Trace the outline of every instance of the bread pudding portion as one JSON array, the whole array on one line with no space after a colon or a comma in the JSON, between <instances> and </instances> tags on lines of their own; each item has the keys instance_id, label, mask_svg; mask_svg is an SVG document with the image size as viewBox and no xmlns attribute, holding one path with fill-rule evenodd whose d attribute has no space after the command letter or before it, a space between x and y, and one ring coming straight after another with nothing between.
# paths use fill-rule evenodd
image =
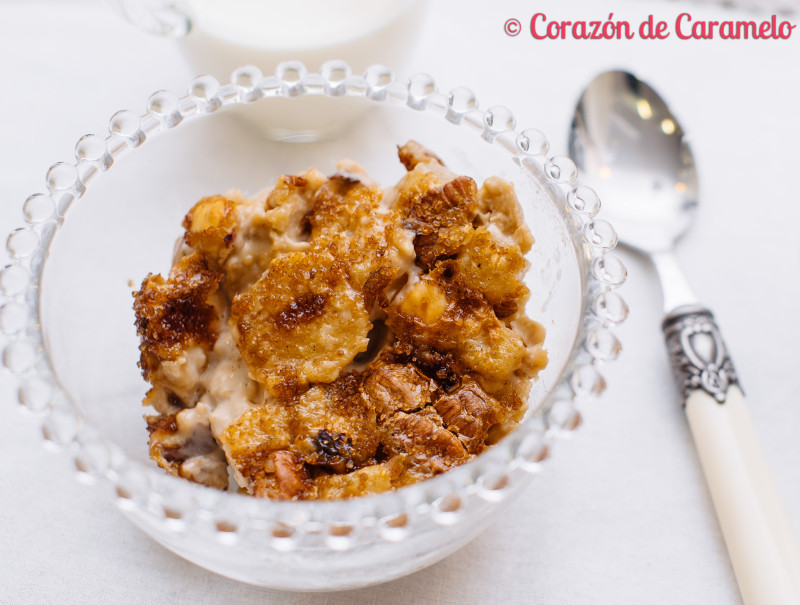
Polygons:
<instances>
[{"instance_id":1,"label":"bread pudding portion","mask_svg":"<svg viewBox=\"0 0 800 605\"><path fill-rule=\"evenodd\" d=\"M524 415L532 381L547 363L543 327L524 314L529 292L523 281L533 240L511 184L493 176L479 186L471 177L453 174L436 155L412 140L397 150L406 172L395 186L383 189L356 163L342 160L329 178L316 170L280 177L272 189L250 199L237 191L203 198L188 212L169 276L148 275L133 296L143 375L152 385L143 402L155 412L146 416L151 458L170 473L218 489L238 489L258 497L281 499L344 498L377 493L428 479L478 455L512 429Z\"/></svg>"}]
</instances>

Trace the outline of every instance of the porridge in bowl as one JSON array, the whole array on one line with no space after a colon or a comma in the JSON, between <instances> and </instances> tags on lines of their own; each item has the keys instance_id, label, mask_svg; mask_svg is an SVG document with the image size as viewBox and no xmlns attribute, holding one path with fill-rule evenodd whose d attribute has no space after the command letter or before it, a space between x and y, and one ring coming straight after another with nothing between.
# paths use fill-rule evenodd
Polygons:
<instances>
[{"instance_id":1,"label":"porridge in bowl","mask_svg":"<svg viewBox=\"0 0 800 605\"><path fill-rule=\"evenodd\" d=\"M393 188L381 189L358 164L342 160L329 178L313 168L300 175L282 176L271 190L250 199L235 191L201 199L184 218L184 231L169 276L148 275L134 298L142 371L152 386L143 401L157 412L147 416L151 458L172 474L219 489L233 487L259 497L282 499L334 499L373 494L424 480L475 457L514 427L524 413L532 381L547 362L543 328L524 313L529 292L522 280L533 241L512 186L498 177L487 178L480 186L471 178L452 173L437 156L412 140L399 148L399 157L407 172Z\"/></svg>"}]
</instances>

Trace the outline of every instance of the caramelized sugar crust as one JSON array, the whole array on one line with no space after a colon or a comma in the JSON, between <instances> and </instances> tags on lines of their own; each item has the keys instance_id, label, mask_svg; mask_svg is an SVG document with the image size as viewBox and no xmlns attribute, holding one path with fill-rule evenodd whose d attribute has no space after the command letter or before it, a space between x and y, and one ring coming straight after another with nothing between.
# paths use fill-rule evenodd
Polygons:
<instances>
[{"instance_id":1,"label":"caramelized sugar crust","mask_svg":"<svg viewBox=\"0 0 800 605\"><path fill-rule=\"evenodd\" d=\"M192 345L210 347L216 338L214 326L217 316L213 306L207 303L207 298L217 290L221 277L210 269L202 254L194 253L181 259L172 269L166 281L159 275L148 275L143 282L140 290L135 297L136 328L141 340L141 354L140 366L146 379L150 377L151 371L158 367L162 361L174 360L182 350Z\"/></svg>"},{"instance_id":2,"label":"caramelized sugar crust","mask_svg":"<svg viewBox=\"0 0 800 605\"><path fill-rule=\"evenodd\" d=\"M543 328L524 314L529 291L523 281L532 240L511 184L493 176L479 187L472 178L451 173L437 156L412 140L397 150L407 172L394 187L383 190L356 164L345 160L328 179L313 168L302 175L282 176L271 191L249 200L236 191L201 199L184 218L185 233L169 276L148 275L134 299L143 374L153 384L144 401L158 412L147 417L151 457L169 472L212 487L227 489L229 473L238 488L258 497L282 499L343 498L376 493L430 478L481 453L515 426L523 414L532 381L547 362Z\"/></svg>"}]
</instances>

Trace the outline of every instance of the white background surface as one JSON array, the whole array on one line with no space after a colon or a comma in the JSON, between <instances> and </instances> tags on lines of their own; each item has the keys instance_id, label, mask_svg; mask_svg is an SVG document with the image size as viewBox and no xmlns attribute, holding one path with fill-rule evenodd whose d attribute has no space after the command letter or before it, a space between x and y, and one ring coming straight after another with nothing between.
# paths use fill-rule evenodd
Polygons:
<instances>
[{"instance_id":1,"label":"white background surface","mask_svg":"<svg viewBox=\"0 0 800 605\"><path fill-rule=\"evenodd\" d=\"M661 343L659 290L651 269L635 256L620 251L630 273L622 292L631 307L630 320L618 331L624 347L622 359L604 371L609 387L602 400L584 410L585 424L572 441L558 443L547 469L495 525L464 549L430 569L385 585L339 594L290 594L255 588L218 577L176 557L135 529L114 507L106 487L85 488L74 480L71 459L42 449L38 420L20 414L8 372L0 371L0 481L0 603L280 603L292 604L389 603L684 604L739 603L738 594ZM751 413L796 530L800 527L800 403L797 396L800 280L800 187L798 183L800 124L796 102L800 95L800 29L788 40L750 41L537 41L525 34L509 39L502 25L511 16L526 22L535 11L569 19L605 19L611 10L580 2L465 2L434 0L407 75L422 70L436 77L442 91L461 85L474 88L483 107L501 103L513 109L520 127L535 126L549 135L554 151L564 153L571 111L582 88L599 70L622 67L635 71L663 93L690 134L701 175L701 206L694 228L681 244L679 258L702 300L716 312L748 397ZM148 93L161 88L182 91L192 75L172 42L137 32L98 0L75 2L5 0L0 6L0 221L4 233L22 223L21 206L27 195L44 189L44 173L52 162L72 159L74 142L86 132L104 133L108 117L121 107L143 110ZM622 0L613 4L614 17L637 23L649 13L670 22L685 9L696 18L728 19L742 16L718 7Z\"/></svg>"}]
</instances>

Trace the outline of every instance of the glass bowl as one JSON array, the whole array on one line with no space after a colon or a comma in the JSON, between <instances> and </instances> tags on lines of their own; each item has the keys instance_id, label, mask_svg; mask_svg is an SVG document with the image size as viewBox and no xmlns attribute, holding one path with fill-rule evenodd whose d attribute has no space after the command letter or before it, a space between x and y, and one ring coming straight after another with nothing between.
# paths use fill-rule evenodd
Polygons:
<instances>
[{"instance_id":1,"label":"glass bowl","mask_svg":"<svg viewBox=\"0 0 800 605\"><path fill-rule=\"evenodd\" d=\"M436 562L475 537L542 467L553 440L580 425L579 405L598 396L606 385L598 368L621 350L612 328L626 317L626 304L614 291L625 279L625 268L612 253L617 237L608 223L596 217L600 202L592 190L576 185L576 168L568 158L549 156L546 138L537 130L517 130L512 113L501 105L481 110L472 92L464 87L440 94L433 79L423 73L401 82L384 66L372 66L362 75L353 75L346 63L328 62L315 74L297 62L287 62L266 78L255 67L241 67L223 85L207 75L194 79L183 96L159 90L148 99L145 111L120 111L110 119L108 136L87 135L78 140L73 161L54 164L47 173L47 191L30 196L23 205L26 225L12 232L6 244L13 261L0 272L0 329L9 336L2 363L18 378L20 404L41 416L44 438L74 455L79 477L113 487L119 507L133 523L166 547L198 565L237 580L278 589L325 590L357 587L397 578ZM341 157L358 160L383 185L395 183L405 170L396 158L396 146L414 138L437 153L455 173L470 175L479 183L495 174L513 182L535 239L527 281L532 293L527 312L545 326L549 364L535 383L527 414L517 429L476 459L425 482L383 494L343 501L270 501L214 490L168 475L149 460L141 400L147 388L137 367L138 352L131 293L148 272L168 272L173 243L181 233L181 218L199 198L235 187L251 193L272 184L281 173L296 173L312 166L330 174ZM339 103L360 104L364 112L334 139L306 144L277 143L260 136L245 117L252 106L282 111L333 111ZM293 106L292 102L314 96L313 103Z\"/></svg>"}]
</instances>

